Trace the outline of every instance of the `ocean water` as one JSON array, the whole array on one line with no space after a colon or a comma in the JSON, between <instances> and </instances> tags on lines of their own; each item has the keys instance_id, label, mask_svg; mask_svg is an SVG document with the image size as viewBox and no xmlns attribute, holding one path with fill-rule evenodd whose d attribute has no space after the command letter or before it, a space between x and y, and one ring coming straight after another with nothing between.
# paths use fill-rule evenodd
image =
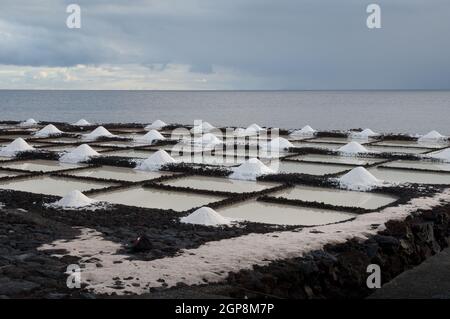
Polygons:
<instances>
[{"instance_id":1,"label":"ocean water","mask_svg":"<svg viewBox=\"0 0 450 319\"><path fill-rule=\"evenodd\" d=\"M193 124L194 119L202 119L218 126L224 125L245 126L254 123L264 126L287 128L300 128L307 124L317 129L331 129L368 128L384 132L425 133L434 129L450 136L450 91L25 91L0 90L0 120L23 120L31 117L37 120L72 122L84 118L92 122L151 122L157 118L169 123Z\"/></svg>"}]
</instances>

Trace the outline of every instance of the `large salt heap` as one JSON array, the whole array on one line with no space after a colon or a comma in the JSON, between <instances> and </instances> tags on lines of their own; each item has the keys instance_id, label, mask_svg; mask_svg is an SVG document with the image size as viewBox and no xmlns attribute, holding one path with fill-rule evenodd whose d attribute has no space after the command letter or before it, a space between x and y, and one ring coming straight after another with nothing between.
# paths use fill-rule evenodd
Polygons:
<instances>
[{"instance_id":1,"label":"large salt heap","mask_svg":"<svg viewBox=\"0 0 450 319\"><path fill-rule=\"evenodd\" d=\"M102 137L113 137L114 135L102 126L99 126L93 131L88 134L84 135L83 139L84 138L86 140L95 140Z\"/></svg>"},{"instance_id":2,"label":"large salt heap","mask_svg":"<svg viewBox=\"0 0 450 319\"><path fill-rule=\"evenodd\" d=\"M135 168L140 170L155 171L159 170L163 166L167 164L176 163L176 160L172 157L165 151L163 150L159 150L148 158L139 164L139 165Z\"/></svg>"},{"instance_id":3,"label":"large salt heap","mask_svg":"<svg viewBox=\"0 0 450 319\"><path fill-rule=\"evenodd\" d=\"M272 174L276 172L264 164L257 158L252 158L247 161L236 168L234 168L233 173L228 177L232 179L247 180L256 180L257 177L267 174Z\"/></svg>"},{"instance_id":4,"label":"large salt heap","mask_svg":"<svg viewBox=\"0 0 450 319\"><path fill-rule=\"evenodd\" d=\"M34 126L38 124L38 122L32 118L30 118L25 121L20 123L19 126L24 127L30 127Z\"/></svg>"},{"instance_id":5,"label":"large salt heap","mask_svg":"<svg viewBox=\"0 0 450 319\"><path fill-rule=\"evenodd\" d=\"M86 120L85 119L81 119L76 122L71 125L78 126L88 126L92 124L90 123Z\"/></svg>"},{"instance_id":6,"label":"large salt heap","mask_svg":"<svg viewBox=\"0 0 450 319\"><path fill-rule=\"evenodd\" d=\"M222 141L215 135L211 133L208 133L193 139L193 143L196 144L213 146L214 145L222 144Z\"/></svg>"},{"instance_id":7,"label":"large salt heap","mask_svg":"<svg viewBox=\"0 0 450 319\"><path fill-rule=\"evenodd\" d=\"M450 148L448 148L441 151L435 152L437 153L430 154L431 157L437 159L447 162L450 162Z\"/></svg>"},{"instance_id":8,"label":"large salt heap","mask_svg":"<svg viewBox=\"0 0 450 319\"><path fill-rule=\"evenodd\" d=\"M189 215L185 217L180 218L180 222L184 223L202 225L208 226L212 226L225 225L230 224L230 220L222 216L218 213L212 209L208 207L201 207Z\"/></svg>"},{"instance_id":9,"label":"large salt heap","mask_svg":"<svg viewBox=\"0 0 450 319\"><path fill-rule=\"evenodd\" d=\"M77 209L92 205L98 201L89 198L79 191L78 190L74 190L69 193L61 199L49 205L56 207L66 209Z\"/></svg>"},{"instance_id":10,"label":"large salt heap","mask_svg":"<svg viewBox=\"0 0 450 319\"><path fill-rule=\"evenodd\" d=\"M134 140L137 142L141 143L145 143L152 144L154 141L163 140L165 139L165 137L157 131L153 129L151 130L143 136L137 137Z\"/></svg>"},{"instance_id":11,"label":"large salt heap","mask_svg":"<svg viewBox=\"0 0 450 319\"><path fill-rule=\"evenodd\" d=\"M192 133L205 133L210 131L214 129L215 127L209 123L207 122L201 122L201 124L193 127L191 130Z\"/></svg>"},{"instance_id":12,"label":"large salt heap","mask_svg":"<svg viewBox=\"0 0 450 319\"><path fill-rule=\"evenodd\" d=\"M351 142L345 145L338 149L338 151L344 155L353 155L363 153L367 153L368 151L366 148L359 143L354 141Z\"/></svg>"},{"instance_id":13,"label":"large salt heap","mask_svg":"<svg viewBox=\"0 0 450 319\"><path fill-rule=\"evenodd\" d=\"M346 174L339 178L339 183L341 188L352 190L363 191L367 191L375 187L382 185L382 181L379 180L364 168L362 167L356 167Z\"/></svg>"},{"instance_id":14,"label":"large salt heap","mask_svg":"<svg viewBox=\"0 0 450 319\"><path fill-rule=\"evenodd\" d=\"M302 128L302 129L294 131L290 134L290 135L294 137L303 136L312 136L315 134L316 130L314 130L311 126L307 125Z\"/></svg>"},{"instance_id":15,"label":"large salt heap","mask_svg":"<svg viewBox=\"0 0 450 319\"><path fill-rule=\"evenodd\" d=\"M17 153L25 151L30 151L35 149L27 143L24 139L20 138L16 138L15 140L6 146L0 149L0 156L5 157L14 157Z\"/></svg>"},{"instance_id":16,"label":"large salt heap","mask_svg":"<svg viewBox=\"0 0 450 319\"><path fill-rule=\"evenodd\" d=\"M261 132L265 131L265 129L260 126L259 125L254 123L249 126L244 130L242 135L255 135Z\"/></svg>"},{"instance_id":17,"label":"large salt heap","mask_svg":"<svg viewBox=\"0 0 450 319\"><path fill-rule=\"evenodd\" d=\"M75 163L84 162L90 159L91 157L96 156L100 156L100 154L93 149L88 145L86 144L82 144L75 149L68 153L67 153L60 157L59 161L67 163Z\"/></svg>"},{"instance_id":18,"label":"large salt heap","mask_svg":"<svg viewBox=\"0 0 450 319\"><path fill-rule=\"evenodd\" d=\"M146 126L145 129L146 130L150 131L151 130L157 130L162 128L166 126L167 126L167 124L161 120L158 119L152 123Z\"/></svg>"},{"instance_id":19,"label":"large salt heap","mask_svg":"<svg viewBox=\"0 0 450 319\"><path fill-rule=\"evenodd\" d=\"M440 141L446 139L446 137L442 135L438 132L434 130L424 135L417 140L420 142L433 142Z\"/></svg>"},{"instance_id":20,"label":"large salt heap","mask_svg":"<svg viewBox=\"0 0 450 319\"><path fill-rule=\"evenodd\" d=\"M34 134L34 136L39 138L43 138L60 135L64 133L61 131L56 127L52 124L49 124Z\"/></svg>"}]
</instances>

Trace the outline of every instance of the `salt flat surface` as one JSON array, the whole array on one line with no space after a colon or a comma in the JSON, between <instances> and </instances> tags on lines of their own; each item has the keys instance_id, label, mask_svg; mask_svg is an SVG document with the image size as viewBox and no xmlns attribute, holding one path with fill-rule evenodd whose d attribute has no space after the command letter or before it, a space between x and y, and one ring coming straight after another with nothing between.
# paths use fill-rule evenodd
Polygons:
<instances>
[{"instance_id":1,"label":"salt flat surface","mask_svg":"<svg viewBox=\"0 0 450 319\"><path fill-rule=\"evenodd\" d=\"M222 281L226 278L228 272L236 272L243 269L251 269L253 265L267 265L273 260L299 257L311 251L321 249L328 243L342 243L353 238L364 240L385 228L384 224L389 220L402 220L418 209L429 209L439 205L444 201L450 201L450 189L446 189L443 193L430 197L417 198L404 205L388 208L381 211L357 216L355 220L344 223L314 227L313 229L322 233L312 232L310 227L296 232L290 231L277 232L274 238L274 233L264 234L250 234L245 236L217 241L209 242L195 249L184 250L177 256L163 258L151 261L127 260L128 256L119 253L121 245L104 239L100 233L92 229L81 228L81 235L71 241L63 240L57 240L50 244L41 245L38 250L61 249L67 250L67 254L81 258L80 262L84 267L81 274L82 281L87 284L87 288L99 293L112 293L123 294L125 290L138 294L147 293L149 287L161 287L162 283L157 280L162 278L170 288L180 281L189 285L202 284L206 280L211 283ZM114 288L114 277L124 278L130 276L135 278L126 282L126 289L119 290ZM92 257L98 258L103 267L99 268L94 263L87 261ZM139 283L139 286L132 286L133 283Z\"/></svg>"}]
</instances>

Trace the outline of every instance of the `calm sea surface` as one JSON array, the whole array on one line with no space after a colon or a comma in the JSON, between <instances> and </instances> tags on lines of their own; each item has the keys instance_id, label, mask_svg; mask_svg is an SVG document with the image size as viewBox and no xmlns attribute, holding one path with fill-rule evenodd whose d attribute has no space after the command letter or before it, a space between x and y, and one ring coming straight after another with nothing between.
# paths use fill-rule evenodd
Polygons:
<instances>
[{"instance_id":1,"label":"calm sea surface","mask_svg":"<svg viewBox=\"0 0 450 319\"><path fill-rule=\"evenodd\" d=\"M206 120L217 126L222 125L245 126L254 123L264 126L288 128L298 128L308 124L317 129L328 129L369 128L379 131L421 133L425 133L433 129L450 136L450 91L316 91L124 91L16 91L0 90L0 120L23 120L31 117L37 120L58 121L76 121L83 117L92 122L151 122L157 118L169 123L193 124L194 119Z\"/></svg>"}]
</instances>

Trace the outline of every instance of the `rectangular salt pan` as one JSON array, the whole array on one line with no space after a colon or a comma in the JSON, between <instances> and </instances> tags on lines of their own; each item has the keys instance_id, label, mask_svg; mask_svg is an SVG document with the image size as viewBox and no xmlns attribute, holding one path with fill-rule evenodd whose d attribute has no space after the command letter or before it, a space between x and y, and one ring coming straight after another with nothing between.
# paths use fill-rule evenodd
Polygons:
<instances>
[{"instance_id":1,"label":"rectangular salt pan","mask_svg":"<svg viewBox=\"0 0 450 319\"><path fill-rule=\"evenodd\" d=\"M257 201L251 201L217 209L217 212L223 216L229 218L254 222L271 224L288 225L301 225L308 226L319 225L338 222L350 219L357 215L343 212L286 205L270 203L266 203Z\"/></svg>"},{"instance_id":2,"label":"rectangular salt pan","mask_svg":"<svg viewBox=\"0 0 450 319\"><path fill-rule=\"evenodd\" d=\"M368 170L372 174L377 178L388 182L401 183L412 183L435 184L441 184L450 185L450 173L440 173L426 172L414 171L400 170L392 168L372 168Z\"/></svg>"},{"instance_id":3,"label":"rectangular salt pan","mask_svg":"<svg viewBox=\"0 0 450 319\"><path fill-rule=\"evenodd\" d=\"M60 196L64 196L74 190L85 191L93 189L98 189L110 186L113 184L102 183L87 181L81 181L73 179L50 177L38 177L34 178L30 178L10 181L8 182L0 182L0 188L41 194Z\"/></svg>"},{"instance_id":4,"label":"rectangular salt pan","mask_svg":"<svg viewBox=\"0 0 450 319\"><path fill-rule=\"evenodd\" d=\"M325 188L304 186L295 186L295 187L272 194L268 196L281 197L289 199L306 201L307 202L321 202L326 204L338 206L355 207L366 209L376 209L394 202L398 199L393 196L383 194L366 192L359 192Z\"/></svg>"},{"instance_id":5,"label":"rectangular salt pan","mask_svg":"<svg viewBox=\"0 0 450 319\"><path fill-rule=\"evenodd\" d=\"M183 211L202 206L207 205L212 202L215 202L223 199L222 197L170 191L172 192L148 188L130 188L132 189L121 190L100 194L90 197L99 200L117 204L140 207L162 209L171 209L175 211Z\"/></svg>"},{"instance_id":6,"label":"rectangular salt pan","mask_svg":"<svg viewBox=\"0 0 450 319\"><path fill-rule=\"evenodd\" d=\"M450 172L450 163L439 162L427 161L413 161L400 160L392 162L381 165L384 167L397 168L410 168L417 169L430 170L434 170L445 171Z\"/></svg>"},{"instance_id":7,"label":"rectangular salt pan","mask_svg":"<svg viewBox=\"0 0 450 319\"><path fill-rule=\"evenodd\" d=\"M206 190L241 193L260 191L269 188L277 186L277 184L260 182L248 181L232 180L225 177L221 178L208 177L200 176L191 176L189 177L180 178L163 182L163 184L168 185L180 187L188 187L197 189Z\"/></svg>"},{"instance_id":8,"label":"rectangular salt pan","mask_svg":"<svg viewBox=\"0 0 450 319\"><path fill-rule=\"evenodd\" d=\"M293 173L315 175L319 175L334 174L349 170L353 167L344 165L322 164L307 163L288 161L281 161L277 163L273 162L268 166L275 170L279 173Z\"/></svg>"},{"instance_id":9,"label":"rectangular salt pan","mask_svg":"<svg viewBox=\"0 0 450 319\"><path fill-rule=\"evenodd\" d=\"M101 155L104 156L117 156L121 157L140 158L147 158L154 154L156 152L154 151L135 150L131 149L129 150L124 150L114 151L102 152Z\"/></svg>"},{"instance_id":10,"label":"rectangular salt pan","mask_svg":"<svg viewBox=\"0 0 450 319\"><path fill-rule=\"evenodd\" d=\"M82 167L86 165L73 164L63 163L57 161L43 160L32 160L30 161L24 161L8 163L1 165L3 167L38 172L38 171L47 172L56 171L75 168Z\"/></svg>"},{"instance_id":11,"label":"rectangular salt pan","mask_svg":"<svg viewBox=\"0 0 450 319\"><path fill-rule=\"evenodd\" d=\"M321 163L328 163L343 164L358 165L358 166L376 163L383 161L383 159L358 157L354 156L340 156L313 154L303 155L292 157L290 159L307 161Z\"/></svg>"},{"instance_id":12,"label":"rectangular salt pan","mask_svg":"<svg viewBox=\"0 0 450 319\"><path fill-rule=\"evenodd\" d=\"M148 172L134 169L130 168L125 168L109 166L103 166L99 168L97 168L80 170L69 173L70 176L89 177L107 179L113 179L134 182L154 179L163 176L171 175L170 173L158 172Z\"/></svg>"}]
</instances>

